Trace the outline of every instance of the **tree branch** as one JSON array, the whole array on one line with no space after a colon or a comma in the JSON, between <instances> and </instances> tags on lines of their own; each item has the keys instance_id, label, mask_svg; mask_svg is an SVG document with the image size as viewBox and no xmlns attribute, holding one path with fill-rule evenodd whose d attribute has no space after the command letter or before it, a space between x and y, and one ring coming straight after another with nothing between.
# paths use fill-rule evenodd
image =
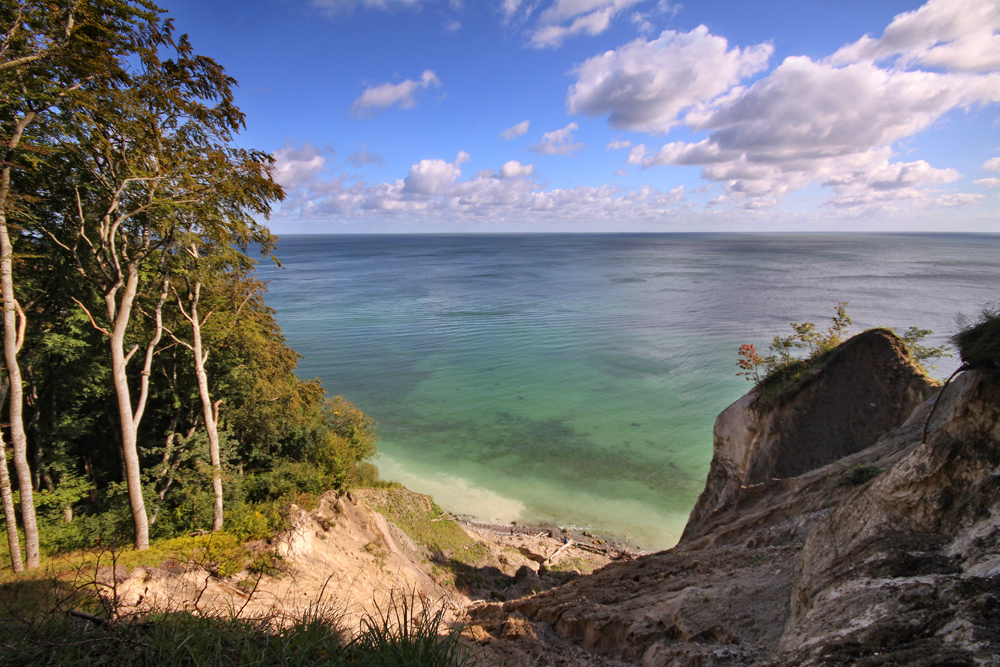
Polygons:
<instances>
[{"instance_id":1,"label":"tree branch","mask_svg":"<svg viewBox=\"0 0 1000 667\"><path fill-rule=\"evenodd\" d=\"M15 342L15 355L21 351L24 341L26 322L26 316L19 302L15 299L14 305L18 322L17 325L17 332Z\"/></svg>"},{"instance_id":2,"label":"tree branch","mask_svg":"<svg viewBox=\"0 0 1000 667\"><path fill-rule=\"evenodd\" d=\"M70 297L85 313L87 315L90 322L94 328L109 337L111 336L110 332L106 329L98 325L90 312L84 304L74 297ZM127 357L126 362L127 364Z\"/></svg>"}]
</instances>

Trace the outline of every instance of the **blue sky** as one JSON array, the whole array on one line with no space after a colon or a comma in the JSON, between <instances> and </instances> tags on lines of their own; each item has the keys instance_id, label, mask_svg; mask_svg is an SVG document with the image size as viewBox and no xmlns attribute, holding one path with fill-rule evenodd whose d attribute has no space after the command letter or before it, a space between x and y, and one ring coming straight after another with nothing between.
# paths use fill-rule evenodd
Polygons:
<instances>
[{"instance_id":1,"label":"blue sky","mask_svg":"<svg viewBox=\"0 0 1000 667\"><path fill-rule=\"evenodd\" d=\"M216 58L240 84L237 99L248 120L238 143L271 152L288 198L269 222L276 233L572 231L1000 231L1000 0L931 0L925 3L891 0L795 0L751 3L744 0L705 0L687 3L644 0L169 0L160 2L200 53Z\"/></svg>"}]
</instances>

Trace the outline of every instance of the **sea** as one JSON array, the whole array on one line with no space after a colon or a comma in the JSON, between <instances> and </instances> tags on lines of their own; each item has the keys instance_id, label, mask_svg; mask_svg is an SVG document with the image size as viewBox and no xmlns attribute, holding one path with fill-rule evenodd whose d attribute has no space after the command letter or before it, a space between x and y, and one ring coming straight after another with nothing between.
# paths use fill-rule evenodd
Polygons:
<instances>
[{"instance_id":1,"label":"sea","mask_svg":"<svg viewBox=\"0 0 1000 667\"><path fill-rule=\"evenodd\" d=\"M290 345L301 354L300 377L321 379L328 393L347 397L378 422L380 475L433 497L442 508L490 522L543 523L592 531L646 550L675 545L704 483L712 456L712 428L716 415L752 387L737 374L738 347L751 342L763 353L775 336L791 334L790 323L810 321L826 329L838 303L847 302L855 333L878 325L903 331L912 326L933 331L924 344L944 345L960 324L1000 300L1000 235L680 234L513 234L505 235L368 235L282 236L276 253L283 267L261 264L260 274L270 284L267 298ZM960 365L956 357L938 360L933 375L944 377Z\"/></svg>"}]
</instances>

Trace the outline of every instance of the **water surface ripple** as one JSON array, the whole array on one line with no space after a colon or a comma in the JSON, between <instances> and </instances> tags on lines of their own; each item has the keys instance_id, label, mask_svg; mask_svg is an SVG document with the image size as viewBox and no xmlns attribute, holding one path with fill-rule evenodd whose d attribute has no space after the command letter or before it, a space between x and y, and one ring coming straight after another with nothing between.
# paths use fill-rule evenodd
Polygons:
<instances>
[{"instance_id":1,"label":"water surface ripple","mask_svg":"<svg viewBox=\"0 0 1000 667\"><path fill-rule=\"evenodd\" d=\"M330 393L344 394L379 422L382 474L431 495L444 507L498 520L546 520L592 527L652 549L674 544L704 481L712 453L711 431L715 415L750 387L736 375L736 350L743 341L763 347L793 321L826 324L837 302L848 301L857 329L879 325L904 329L912 325L934 330L936 344L955 331L955 313L975 314L985 303L1000 299L1000 237L963 235L522 235L290 236L280 239L278 255L285 268L262 267L262 276L271 283L268 298L290 343L302 356L300 375L321 378ZM946 359L938 373L953 370L956 362Z\"/></svg>"}]
</instances>

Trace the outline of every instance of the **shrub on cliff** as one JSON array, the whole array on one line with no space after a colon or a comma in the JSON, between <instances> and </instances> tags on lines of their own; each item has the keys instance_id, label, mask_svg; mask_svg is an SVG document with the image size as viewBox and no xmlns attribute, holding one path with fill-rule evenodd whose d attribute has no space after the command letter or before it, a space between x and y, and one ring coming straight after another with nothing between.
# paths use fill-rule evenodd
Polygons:
<instances>
[{"instance_id":1,"label":"shrub on cliff","mask_svg":"<svg viewBox=\"0 0 1000 667\"><path fill-rule=\"evenodd\" d=\"M794 333L787 336L776 335L770 346L770 355L762 358L753 344L745 344L740 346L738 365L741 369L737 374L752 382L759 391L759 400L766 402L778 396L788 388L795 385L807 374L821 363L834 350L846 340L849 328L853 321L847 313L848 302L840 302L835 309L830 326L824 331L818 330L815 322L790 323ZM945 347L932 347L923 345L921 341L934 332L930 330L911 327L905 333L897 334L908 351L911 361L924 372L934 368L933 361L941 357L951 356ZM794 356L800 350L805 351L805 357Z\"/></svg>"},{"instance_id":2,"label":"shrub on cliff","mask_svg":"<svg viewBox=\"0 0 1000 667\"><path fill-rule=\"evenodd\" d=\"M964 367L981 370L994 371L1000 370L1000 305L988 305L982 311L977 321L963 328L950 339L958 350Z\"/></svg>"}]
</instances>

